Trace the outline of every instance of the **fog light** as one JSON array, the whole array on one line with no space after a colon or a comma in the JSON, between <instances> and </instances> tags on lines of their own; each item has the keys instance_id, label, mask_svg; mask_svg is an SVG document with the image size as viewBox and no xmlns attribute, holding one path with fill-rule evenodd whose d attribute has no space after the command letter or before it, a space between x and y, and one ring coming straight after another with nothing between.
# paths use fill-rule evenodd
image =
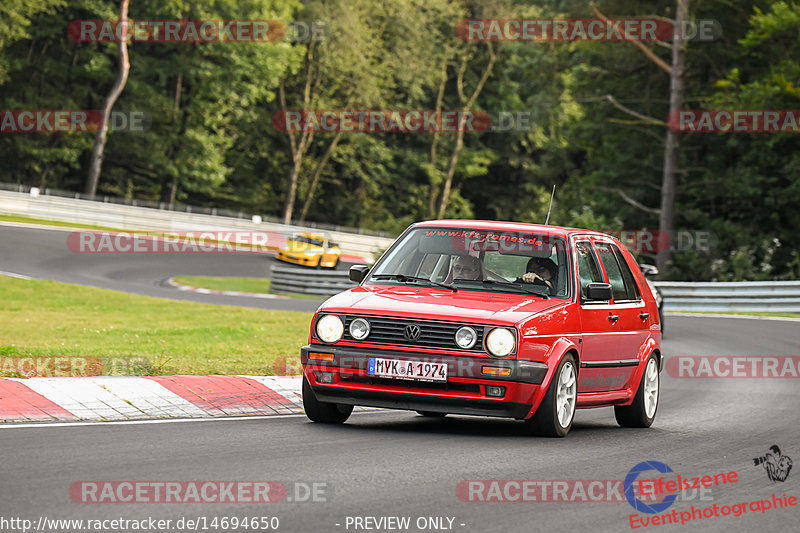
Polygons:
<instances>
[{"instance_id":1,"label":"fog light","mask_svg":"<svg viewBox=\"0 0 800 533\"><path fill-rule=\"evenodd\" d=\"M501 386L486 386L485 389L487 396L500 397L504 397L506 390L506 388Z\"/></svg>"},{"instance_id":2,"label":"fog light","mask_svg":"<svg viewBox=\"0 0 800 533\"><path fill-rule=\"evenodd\" d=\"M333 384L333 374L331 373L317 372L319 373L315 373L316 378L319 383Z\"/></svg>"}]
</instances>

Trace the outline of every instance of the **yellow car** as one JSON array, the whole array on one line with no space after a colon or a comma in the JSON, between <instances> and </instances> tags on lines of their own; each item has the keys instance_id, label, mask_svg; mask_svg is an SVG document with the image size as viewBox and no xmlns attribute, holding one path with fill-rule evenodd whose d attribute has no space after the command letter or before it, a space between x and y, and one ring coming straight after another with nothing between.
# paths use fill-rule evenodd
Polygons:
<instances>
[{"instance_id":1,"label":"yellow car","mask_svg":"<svg viewBox=\"0 0 800 533\"><path fill-rule=\"evenodd\" d=\"M304 266L334 268L338 265L341 251L337 244L331 241L322 235L311 233L303 233L287 238L283 247L279 249L276 258L281 261Z\"/></svg>"}]
</instances>

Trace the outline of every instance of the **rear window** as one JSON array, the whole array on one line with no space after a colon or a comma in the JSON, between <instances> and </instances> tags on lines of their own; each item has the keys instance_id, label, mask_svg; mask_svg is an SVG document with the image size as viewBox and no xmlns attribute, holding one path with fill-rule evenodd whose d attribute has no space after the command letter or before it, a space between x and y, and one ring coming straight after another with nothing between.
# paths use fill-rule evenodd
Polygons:
<instances>
[{"instance_id":1,"label":"rear window","mask_svg":"<svg viewBox=\"0 0 800 533\"><path fill-rule=\"evenodd\" d=\"M596 246L610 283L613 289L613 296L615 301L634 300L640 300L640 295L634 277L619 249L616 245L608 243L596 243Z\"/></svg>"}]
</instances>

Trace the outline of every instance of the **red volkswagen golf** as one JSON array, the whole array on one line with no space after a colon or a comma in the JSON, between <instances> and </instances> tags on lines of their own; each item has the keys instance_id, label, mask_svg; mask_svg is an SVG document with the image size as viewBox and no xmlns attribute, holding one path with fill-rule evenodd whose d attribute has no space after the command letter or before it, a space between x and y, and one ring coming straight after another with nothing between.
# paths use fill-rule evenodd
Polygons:
<instances>
[{"instance_id":1,"label":"red volkswagen golf","mask_svg":"<svg viewBox=\"0 0 800 533\"><path fill-rule=\"evenodd\" d=\"M565 437L572 425L576 408L614 406L617 423L627 427L650 427L658 407L661 332L657 305L636 262L624 246L612 236L585 230L515 223L449 220L414 224L405 231L373 267L352 266L349 277L360 285L326 300L312 319L309 344L301 349L304 406L308 417L315 422L344 423L355 405L412 410L429 417L451 414L481 415L522 419L531 434Z\"/></svg>"}]
</instances>

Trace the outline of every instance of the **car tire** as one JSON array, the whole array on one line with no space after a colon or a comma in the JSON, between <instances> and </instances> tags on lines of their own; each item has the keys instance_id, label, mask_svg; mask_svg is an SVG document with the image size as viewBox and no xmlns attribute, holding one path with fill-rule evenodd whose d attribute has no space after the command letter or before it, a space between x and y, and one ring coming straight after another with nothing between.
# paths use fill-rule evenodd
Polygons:
<instances>
[{"instance_id":1,"label":"car tire","mask_svg":"<svg viewBox=\"0 0 800 533\"><path fill-rule=\"evenodd\" d=\"M664 327L665 323L664 321L663 302L662 305L658 309L659 318L662 337L663 337L664 333Z\"/></svg>"},{"instance_id":2,"label":"car tire","mask_svg":"<svg viewBox=\"0 0 800 533\"><path fill-rule=\"evenodd\" d=\"M316 397L307 379L303 376L302 393L303 405L307 417L314 422L330 424L342 424L348 419L353 410L353 406L319 401Z\"/></svg>"},{"instance_id":3,"label":"car tire","mask_svg":"<svg viewBox=\"0 0 800 533\"><path fill-rule=\"evenodd\" d=\"M575 414L577 399L577 368L573 354L567 354L561 360L552 378L547 391L535 414L525 422L527 432L532 435L550 437L565 437L571 428Z\"/></svg>"},{"instance_id":4,"label":"car tire","mask_svg":"<svg viewBox=\"0 0 800 533\"><path fill-rule=\"evenodd\" d=\"M621 427L640 428L646 428L651 426L656 416L660 391L660 377L658 367L658 360L655 354L651 354L646 365L633 403L629 406L614 406L615 419Z\"/></svg>"},{"instance_id":5,"label":"car tire","mask_svg":"<svg viewBox=\"0 0 800 533\"><path fill-rule=\"evenodd\" d=\"M438 418L442 418L446 416L448 414L446 413L437 412L425 411L416 411L418 414L424 417Z\"/></svg>"}]
</instances>

